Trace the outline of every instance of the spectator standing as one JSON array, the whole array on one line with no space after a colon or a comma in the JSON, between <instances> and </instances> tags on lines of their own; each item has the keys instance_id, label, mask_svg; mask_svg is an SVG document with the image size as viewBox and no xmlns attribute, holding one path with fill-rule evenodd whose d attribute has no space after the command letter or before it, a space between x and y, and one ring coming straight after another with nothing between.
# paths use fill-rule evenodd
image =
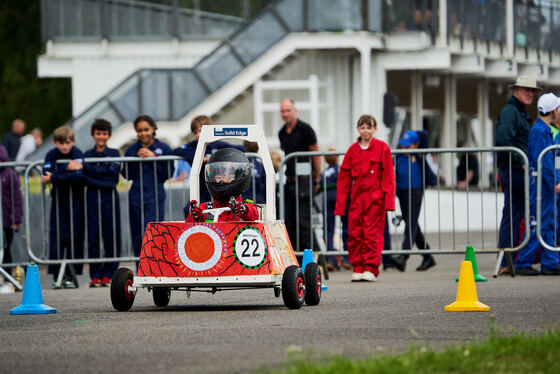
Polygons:
<instances>
[{"instance_id":1,"label":"spectator standing","mask_svg":"<svg viewBox=\"0 0 560 374\"><path fill-rule=\"evenodd\" d=\"M251 182L248 189L242 194L243 199L248 199L257 204L264 204L266 201L266 174L261 159L257 157L251 157L249 161L251 165L252 173ZM246 151L250 153L257 153L259 149L257 142L244 141L243 145Z\"/></svg>"},{"instance_id":2,"label":"spectator standing","mask_svg":"<svg viewBox=\"0 0 560 374\"><path fill-rule=\"evenodd\" d=\"M50 226L49 239L49 259L54 260L78 258L83 258L84 225L83 176L83 153L75 145L75 138L72 129L68 126L61 126L53 131L53 140L55 148L48 152L45 157L43 168L42 183L52 183L51 196ZM68 265L63 276L62 288L73 288L77 287ZM58 287L56 281L60 265L48 265L48 273L53 275L53 287ZM76 274L82 274L82 264L73 264ZM58 160L71 160L67 163L57 163Z\"/></svg>"},{"instance_id":3,"label":"spectator standing","mask_svg":"<svg viewBox=\"0 0 560 374\"><path fill-rule=\"evenodd\" d=\"M377 123L374 117L370 115L363 115L359 118L357 126L360 136L357 142L351 145L345 155L339 173L337 184L337 200L334 214L341 216L346 214L347 199L351 187L350 206L348 213L349 232L348 243L348 250L350 262L353 267L352 281L375 281L379 274L379 267L381 263L381 254L384 244L384 232L386 211L395 209L395 180L391 153L387 144L372 137L377 129Z\"/></svg>"},{"instance_id":4,"label":"spectator standing","mask_svg":"<svg viewBox=\"0 0 560 374\"><path fill-rule=\"evenodd\" d=\"M456 170L457 176L457 186L460 188L466 188L467 184L470 186L474 186L478 185L479 177L479 173L478 160L475 154L471 153L461 153L458 166ZM459 147L467 147L467 143L463 142Z\"/></svg>"},{"instance_id":5,"label":"spectator standing","mask_svg":"<svg viewBox=\"0 0 560 374\"><path fill-rule=\"evenodd\" d=\"M414 243L420 249L431 249L425 238L418 224L418 219L422 203L425 184L434 185L436 179L431 170L424 161L424 158L416 154L399 154L396 159L396 193L400 204L402 216L405 223L404 234L404 239L402 245L402 250L411 249ZM417 131L409 130L403 135L398 144L405 149L415 149L419 147L420 143L420 138ZM424 254L422 262L416 271L424 271L436 265L435 260L431 254ZM401 255L392 259L395 265L401 272L405 270L408 255Z\"/></svg>"},{"instance_id":6,"label":"spectator standing","mask_svg":"<svg viewBox=\"0 0 560 374\"><path fill-rule=\"evenodd\" d=\"M542 159L542 167L540 175L536 176L538 157L544 149L553 144L552 132L549 126L553 117L559 116L560 99L550 92L540 97L538 103L539 116L529 133L528 144L528 153L530 172L530 217L536 217L536 192L537 178L542 178L541 205L541 233L545 242L550 245L555 246L554 231L555 233L554 209L555 193L560 193L560 173L556 176L553 152L547 152ZM539 272L531 266L535 258L538 249L541 248L541 266L540 275L560 275L560 269L558 268L559 258L557 253L540 246L536 233L536 226L527 224L531 231L529 242L520 252L515 262L516 274L530 276L539 274Z\"/></svg>"},{"instance_id":7,"label":"spectator standing","mask_svg":"<svg viewBox=\"0 0 560 374\"><path fill-rule=\"evenodd\" d=\"M38 128L34 128L30 133L26 135L21 138L21 142L16 156L15 161L24 161L27 157L29 155L34 152L36 148L42 144L43 138L43 134L42 130Z\"/></svg>"},{"instance_id":8,"label":"spectator standing","mask_svg":"<svg viewBox=\"0 0 560 374\"><path fill-rule=\"evenodd\" d=\"M324 192L326 195L326 204L325 211L326 221L326 232L327 236L326 245L328 251L335 251L334 242L335 218L334 212L336 203L337 193L337 183L339 172L338 155L326 155L325 158L327 165L321 176L321 182L325 181ZM327 256L327 270L332 271L339 270L339 265L336 256ZM328 151L337 151L333 148L329 148Z\"/></svg>"},{"instance_id":9,"label":"spectator standing","mask_svg":"<svg viewBox=\"0 0 560 374\"><path fill-rule=\"evenodd\" d=\"M504 202L498 240L498 248L513 248L519 245L521 220L525 213L524 206L524 174L523 170L525 167L523 159L519 154L512 152L498 152L497 157L497 167L504 194ZM533 101L535 92L541 89L536 84L535 78L527 76L519 76L515 84L510 85L513 90L513 94L508 100L506 105L502 110L497 120L495 142L495 146L507 146L519 148L523 153L527 154L529 133L532 121L526 109ZM500 274L508 273L506 258L501 262Z\"/></svg>"},{"instance_id":10,"label":"spectator standing","mask_svg":"<svg viewBox=\"0 0 560 374\"><path fill-rule=\"evenodd\" d=\"M129 162L121 172L124 177L132 181L132 186L129 192L129 212L132 243L135 257L140 255L144 229L149 222L164 220L165 196L164 182L173 176L174 170L172 161L156 162L157 156L171 155L172 151L168 144L155 138L157 126L153 118L147 115L140 115L133 122L138 141L130 146L124 154L128 157L139 157L143 159L156 158L152 161L134 162Z\"/></svg>"},{"instance_id":11,"label":"spectator standing","mask_svg":"<svg viewBox=\"0 0 560 374\"><path fill-rule=\"evenodd\" d=\"M4 246L4 252L1 264L13 263L13 258L11 250L11 246L15 234L21 226L23 213L23 199L20 187L20 181L19 177L15 171L8 167L0 166L0 175L2 207L2 219ZM9 162L7 151L4 146L0 145L0 162ZM8 283L1 287L7 290L2 292L13 292L13 286Z\"/></svg>"},{"instance_id":12,"label":"spectator standing","mask_svg":"<svg viewBox=\"0 0 560 374\"><path fill-rule=\"evenodd\" d=\"M321 164L320 156L312 157L311 176L305 175L296 176L296 164L309 163L309 157L300 157L289 160L286 164L285 205L285 223L292 246L298 250L312 249L311 242L311 222L310 211L311 207L310 184L312 183L313 190L317 191L320 182ZM278 134L280 145L286 156L295 152L319 151L315 133L311 126L298 118L294 100L285 97L280 103L281 116L285 123ZM297 179L298 194L296 197L296 177ZM300 209L296 210L296 200Z\"/></svg>"},{"instance_id":13,"label":"spectator standing","mask_svg":"<svg viewBox=\"0 0 560 374\"><path fill-rule=\"evenodd\" d=\"M17 155L20 146L21 138L25 131L25 124L23 120L19 119L15 119L12 123L11 132L5 134L2 139L2 144L7 150L10 161L14 161Z\"/></svg>"},{"instance_id":14,"label":"spectator standing","mask_svg":"<svg viewBox=\"0 0 560 374\"><path fill-rule=\"evenodd\" d=\"M121 250L120 223L121 225L119 199L116 189L118 183L120 170L120 162L85 162L83 171L85 184L87 188L86 200L87 204L87 225L89 258L108 257L120 257ZM120 157L119 150L107 147L107 142L111 136L112 128L111 123L103 119L96 119L91 127L91 134L96 146L84 153L85 158L95 158ZM109 286L113 275L118 266L118 262L108 262L104 263L90 263L90 287ZM103 246L104 252L100 251Z\"/></svg>"}]
</instances>

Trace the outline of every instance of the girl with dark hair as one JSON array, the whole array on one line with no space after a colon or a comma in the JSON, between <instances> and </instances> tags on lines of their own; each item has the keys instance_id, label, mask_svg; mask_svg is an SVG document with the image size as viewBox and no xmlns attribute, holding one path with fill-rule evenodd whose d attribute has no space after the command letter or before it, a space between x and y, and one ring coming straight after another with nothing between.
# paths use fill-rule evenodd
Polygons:
<instances>
[{"instance_id":1,"label":"girl with dark hair","mask_svg":"<svg viewBox=\"0 0 560 374\"><path fill-rule=\"evenodd\" d=\"M172 155L172 151L169 145L155 138L157 126L153 118L147 115L140 115L133 122L139 140L130 146L125 153L126 157L154 158L153 161L128 162L121 172L124 177L132 181L132 186L129 192L129 208L132 243L135 256L140 256L143 233L147 223L164 220L165 191L163 185L166 180L172 177L174 172L173 161L155 161L156 156Z\"/></svg>"}]
</instances>

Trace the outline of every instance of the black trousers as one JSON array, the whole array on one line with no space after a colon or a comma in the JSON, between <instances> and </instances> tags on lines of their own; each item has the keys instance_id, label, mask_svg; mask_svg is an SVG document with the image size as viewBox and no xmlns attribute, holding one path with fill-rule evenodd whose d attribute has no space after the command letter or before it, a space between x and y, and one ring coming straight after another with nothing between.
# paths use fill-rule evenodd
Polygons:
<instances>
[{"instance_id":1,"label":"black trousers","mask_svg":"<svg viewBox=\"0 0 560 374\"><path fill-rule=\"evenodd\" d=\"M418 249L430 249L420 228L418 222L419 215L422 203L423 195L423 188L417 188L415 189L407 190L397 189L396 192L399 201L404 222L405 222L404 237L402 245L403 250L412 248L412 244L415 243ZM429 254L424 256L424 258L431 256Z\"/></svg>"},{"instance_id":2,"label":"black trousers","mask_svg":"<svg viewBox=\"0 0 560 374\"><path fill-rule=\"evenodd\" d=\"M13 229L9 227L5 227L4 229L3 227L4 237L4 252L3 259L2 263L4 264L13 262L13 258L11 252L11 245L13 241L14 235L14 231Z\"/></svg>"},{"instance_id":3,"label":"black trousers","mask_svg":"<svg viewBox=\"0 0 560 374\"><path fill-rule=\"evenodd\" d=\"M296 195L296 184L295 180L289 180L285 186L285 224L293 249L297 251L302 251L305 249L313 249L311 236L312 230L312 225L310 212L311 204L311 196L309 192L310 184L310 177L299 177L298 184L298 190Z\"/></svg>"}]
</instances>

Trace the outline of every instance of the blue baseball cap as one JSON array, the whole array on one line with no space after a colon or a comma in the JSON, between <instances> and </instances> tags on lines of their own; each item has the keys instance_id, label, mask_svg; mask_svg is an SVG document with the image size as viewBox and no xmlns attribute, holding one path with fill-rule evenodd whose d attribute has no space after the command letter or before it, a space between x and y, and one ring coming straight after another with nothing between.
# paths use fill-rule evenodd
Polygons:
<instances>
[{"instance_id":1,"label":"blue baseball cap","mask_svg":"<svg viewBox=\"0 0 560 374\"><path fill-rule=\"evenodd\" d=\"M417 132L412 130L410 130L405 132L401 139L399 140L398 144L405 147L408 147L419 142L419 137Z\"/></svg>"}]
</instances>

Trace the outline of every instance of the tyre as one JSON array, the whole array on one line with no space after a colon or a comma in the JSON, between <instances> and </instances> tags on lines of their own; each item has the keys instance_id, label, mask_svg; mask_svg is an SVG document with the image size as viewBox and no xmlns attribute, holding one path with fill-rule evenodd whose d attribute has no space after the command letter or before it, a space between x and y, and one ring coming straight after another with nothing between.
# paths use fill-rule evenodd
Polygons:
<instances>
[{"instance_id":1,"label":"tyre","mask_svg":"<svg viewBox=\"0 0 560 374\"><path fill-rule=\"evenodd\" d=\"M305 303L311 306L318 305L320 301L321 297L321 293L322 281L319 264L315 263L308 263L305 269L304 277L305 283Z\"/></svg>"},{"instance_id":2,"label":"tyre","mask_svg":"<svg viewBox=\"0 0 560 374\"><path fill-rule=\"evenodd\" d=\"M114 308L119 311L128 311L132 307L134 300L135 296L135 292L129 292L129 286L132 286L133 282L133 273L130 269L126 268L119 268L115 273L112 279L111 284L111 301Z\"/></svg>"},{"instance_id":3,"label":"tyre","mask_svg":"<svg viewBox=\"0 0 560 374\"><path fill-rule=\"evenodd\" d=\"M282 283L282 295L284 303L289 309L300 309L305 299L305 287L303 270L295 264L286 268L283 274Z\"/></svg>"},{"instance_id":4,"label":"tyre","mask_svg":"<svg viewBox=\"0 0 560 374\"><path fill-rule=\"evenodd\" d=\"M154 304L159 307L165 307L169 304L171 295L171 288L167 287L157 287L152 289L153 297Z\"/></svg>"}]
</instances>

